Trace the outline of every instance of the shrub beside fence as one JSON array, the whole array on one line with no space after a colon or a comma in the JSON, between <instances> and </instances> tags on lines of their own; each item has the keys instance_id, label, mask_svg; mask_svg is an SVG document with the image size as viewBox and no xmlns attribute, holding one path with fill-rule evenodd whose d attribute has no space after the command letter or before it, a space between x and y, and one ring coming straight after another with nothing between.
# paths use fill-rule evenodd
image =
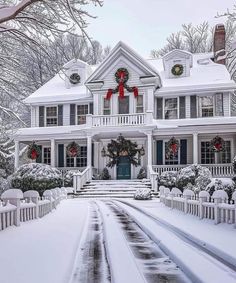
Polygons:
<instances>
[{"instance_id":1,"label":"shrub beside fence","mask_svg":"<svg viewBox=\"0 0 236 283\"><path fill-rule=\"evenodd\" d=\"M64 188L55 188L57 189L47 190L43 193L43 197L41 199L38 192L33 190L29 190L23 193L20 189L11 189L6 191L1 195L0 208L0 230L3 230L8 227L13 225L20 226L20 222L23 222L35 219L40 218L51 212L52 210L56 208L60 201L67 198L67 190Z\"/></svg>"},{"instance_id":2,"label":"shrub beside fence","mask_svg":"<svg viewBox=\"0 0 236 283\"><path fill-rule=\"evenodd\" d=\"M222 190L218 190L214 192L212 196L206 191L201 191L199 194L195 194L192 190L187 189L182 193L179 189L173 188L170 192L170 189L162 186L160 188L160 201L172 209L176 209L181 211L186 214L190 214L198 217L201 219L205 218L208 219L213 220L215 224L223 223L234 224L234 228L236 228L236 191L234 192L230 201L228 200L228 196L226 192Z\"/></svg>"}]
</instances>

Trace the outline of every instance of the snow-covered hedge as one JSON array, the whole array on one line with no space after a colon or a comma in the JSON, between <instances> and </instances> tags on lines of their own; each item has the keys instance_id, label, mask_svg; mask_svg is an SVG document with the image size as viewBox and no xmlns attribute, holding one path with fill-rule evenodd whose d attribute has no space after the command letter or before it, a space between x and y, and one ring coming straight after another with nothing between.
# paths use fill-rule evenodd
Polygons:
<instances>
[{"instance_id":1,"label":"snow-covered hedge","mask_svg":"<svg viewBox=\"0 0 236 283\"><path fill-rule=\"evenodd\" d=\"M48 165L33 163L29 164L26 164L19 167L17 171L12 175L11 184L13 188L17 188L22 190L23 191L31 190L35 190L39 192L41 196L46 189L50 189L63 186L62 185L62 175L60 171L59 170Z\"/></svg>"},{"instance_id":2,"label":"snow-covered hedge","mask_svg":"<svg viewBox=\"0 0 236 283\"><path fill-rule=\"evenodd\" d=\"M146 188L141 188L137 190L134 195L134 199L137 200L148 200L152 199L152 194L150 189Z\"/></svg>"},{"instance_id":3,"label":"snow-covered hedge","mask_svg":"<svg viewBox=\"0 0 236 283\"><path fill-rule=\"evenodd\" d=\"M207 191L211 194L209 195L213 195L214 192L218 190L224 190L228 195L228 196L230 200L233 193L236 189L236 185L235 183L232 179L228 178L213 178L209 184L207 185L206 190Z\"/></svg>"},{"instance_id":4,"label":"snow-covered hedge","mask_svg":"<svg viewBox=\"0 0 236 283\"><path fill-rule=\"evenodd\" d=\"M160 186L164 186L170 188L175 187L176 185L176 180L178 172L176 171L167 171L163 172L160 176L158 180L159 180L159 184Z\"/></svg>"},{"instance_id":5,"label":"snow-covered hedge","mask_svg":"<svg viewBox=\"0 0 236 283\"><path fill-rule=\"evenodd\" d=\"M183 168L178 172L176 180L176 185L178 188L182 190L191 185L188 184L192 184L195 189L195 192L198 192L202 190L205 190L206 187L211 181L212 176L210 171L208 168L193 164L184 168Z\"/></svg>"}]
</instances>

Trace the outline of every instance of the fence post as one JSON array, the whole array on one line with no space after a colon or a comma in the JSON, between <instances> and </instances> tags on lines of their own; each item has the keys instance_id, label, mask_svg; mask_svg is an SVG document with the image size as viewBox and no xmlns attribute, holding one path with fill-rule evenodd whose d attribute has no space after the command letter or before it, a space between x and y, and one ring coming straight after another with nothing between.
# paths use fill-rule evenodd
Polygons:
<instances>
[{"instance_id":1,"label":"fence post","mask_svg":"<svg viewBox=\"0 0 236 283\"><path fill-rule=\"evenodd\" d=\"M33 200L31 201L36 205L35 210L35 218L38 218L39 216L39 193L37 191L31 190L27 190L29 191L24 192L23 196L29 201L29 200Z\"/></svg>"},{"instance_id":2,"label":"fence post","mask_svg":"<svg viewBox=\"0 0 236 283\"><path fill-rule=\"evenodd\" d=\"M81 189L81 173L79 172L75 173L74 172L73 179L73 183L74 193L77 194L75 193Z\"/></svg>"},{"instance_id":3,"label":"fence post","mask_svg":"<svg viewBox=\"0 0 236 283\"><path fill-rule=\"evenodd\" d=\"M219 203L221 202L220 199L221 198L214 198L214 224L219 224L220 222L220 216Z\"/></svg>"},{"instance_id":4,"label":"fence post","mask_svg":"<svg viewBox=\"0 0 236 283\"><path fill-rule=\"evenodd\" d=\"M52 201L53 203L52 194L51 190L45 190L43 194L43 195L45 198L46 199L50 201L50 212L52 212L53 206L53 205Z\"/></svg>"},{"instance_id":5,"label":"fence post","mask_svg":"<svg viewBox=\"0 0 236 283\"><path fill-rule=\"evenodd\" d=\"M16 226L20 226L20 202L22 198L23 200L23 193L21 190L17 189L10 189L6 191L1 195L1 199L5 202L9 201L9 203L15 206L16 206L16 208L14 216L14 225Z\"/></svg>"}]
</instances>

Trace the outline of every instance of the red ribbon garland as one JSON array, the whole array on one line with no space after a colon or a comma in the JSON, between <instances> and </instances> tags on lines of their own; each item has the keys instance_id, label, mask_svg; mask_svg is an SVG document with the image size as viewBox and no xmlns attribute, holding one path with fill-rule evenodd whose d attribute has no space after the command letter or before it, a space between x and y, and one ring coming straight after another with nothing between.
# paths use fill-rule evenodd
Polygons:
<instances>
[{"instance_id":1,"label":"red ribbon garland","mask_svg":"<svg viewBox=\"0 0 236 283\"><path fill-rule=\"evenodd\" d=\"M125 73L124 71L120 71L118 74L118 75L120 79L119 85L118 86L119 98L122 99L124 98L124 83ZM112 89L108 89L106 97L107 100L110 100L113 93L113 90ZM132 87L132 90L134 94L134 97L137 98L138 96L138 88L136 87Z\"/></svg>"}]
</instances>

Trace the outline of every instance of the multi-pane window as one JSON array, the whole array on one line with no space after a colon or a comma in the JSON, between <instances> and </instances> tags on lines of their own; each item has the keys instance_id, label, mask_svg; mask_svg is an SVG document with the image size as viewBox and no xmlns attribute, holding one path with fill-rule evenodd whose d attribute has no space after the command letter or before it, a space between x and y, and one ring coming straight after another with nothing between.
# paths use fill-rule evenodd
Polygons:
<instances>
[{"instance_id":1,"label":"multi-pane window","mask_svg":"<svg viewBox=\"0 0 236 283\"><path fill-rule=\"evenodd\" d=\"M231 163L232 159L231 161L231 142L229 141L225 141L224 147L224 151L222 151L222 158L221 162L224 163Z\"/></svg>"},{"instance_id":2,"label":"multi-pane window","mask_svg":"<svg viewBox=\"0 0 236 283\"><path fill-rule=\"evenodd\" d=\"M76 159L76 166L79 167L86 167L87 165L87 146L81 146L80 149L80 154Z\"/></svg>"},{"instance_id":3,"label":"multi-pane window","mask_svg":"<svg viewBox=\"0 0 236 283\"><path fill-rule=\"evenodd\" d=\"M231 142L229 141L225 141L224 150L224 151L217 153L216 153L211 149L210 145L210 141L202 141L201 144L201 163L204 164L213 164L217 162L222 163L231 163ZM216 157L215 154L219 154L219 158L216 162L215 157Z\"/></svg>"},{"instance_id":4,"label":"multi-pane window","mask_svg":"<svg viewBox=\"0 0 236 283\"><path fill-rule=\"evenodd\" d=\"M170 99L165 99L164 106L164 113L165 119L177 119L178 117L178 102L177 98L168 98Z\"/></svg>"},{"instance_id":5,"label":"multi-pane window","mask_svg":"<svg viewBox=\"0 0 236 283\"><path fill-rule=\"evenodd\" d=\"M165 143L165 165L177 165L179 162L179 150L174 154L169 152L167 144L168 146L168 144L166 141Z\"/></svg>"},{"instance_id":6,"label":"multi-pane window","mask_svg":"<svg viewBox=\"0 0 236 283\"><path fill-rule=\"evenodd\" d=\"M46 107L46 126L57 126L58 122L58 115L57 110L58 110L56 106L54 108L54 106L52 107Z\"/></svg>"},{"instance_id":7,"label":"multi-pane window","mask_svg":"<svg viewBox=\"0 0 236 283\"><path fill-rule=\"evenodd\" d=\"M139 95L136 99L136 113L143 113L144 112L143 101L143 95Z\"/></svg>"},{"instance_id":8,"label":"multi-pane window","mask_svg":"<svg viewBox=\"0 0 236 283\"><path fill-rule=\"evenodd\" d=\"M85 105L77 105L77 123L78 125L83 124L87 123L86 122L86 116L88 113L88 106L87 104Z\"/></svg>"},{"instance_id":9,"label":"multi-pane window","mask_svg":"<svg viewBox=\"0 0 236 283\"><path fill-rule=\"evenodd\" d=\"M111 100L104 98L103 103L103 115L110 115L111 113Z\"/></svg>"},{"instance_id":10,"label":"multi-pane window","mask_svg":"<svg viewBox=\"0 0 236 283\"><path fill-rule=\"evenodd\" d=\"M43 163L46 164L50 165L51 163L51 148L49 147L44 147L43 150Z\"/></svg>"},{"instance_id":11,"label":"multi-pane window","mask_svg":"<svg viewBox=\"0 0 236 283\"><path fill-rule=\"evenodd\" d=\"M214 156L215 158L214 154L214 150L213 152L210 146L210 141L202 141L201 144L201 164L213 164L215 159Z\"/></svg>"},{"instance_id":12,"label":"multi-pane window","mask_svg":"<svg viewBox=\"0 0 236 283\"><path fill-rule=\"evenodd\" d=\"M213 106L213 96L207 96L203 97L200 97L200 109L201 117L213 117L214 113Z\"/></svg>"},{"instance_id":13,"label":"multi-pane window","mask_svg":"<svg viewBox=\"0 0 236 283\"><path fill-rule=\"evenodd\" d=\"M78 157L69 157L66 153L66 167L86 167L87 165L87 146L80 146L80 150L79 155Z\"/></svg>"}]
</instances>

